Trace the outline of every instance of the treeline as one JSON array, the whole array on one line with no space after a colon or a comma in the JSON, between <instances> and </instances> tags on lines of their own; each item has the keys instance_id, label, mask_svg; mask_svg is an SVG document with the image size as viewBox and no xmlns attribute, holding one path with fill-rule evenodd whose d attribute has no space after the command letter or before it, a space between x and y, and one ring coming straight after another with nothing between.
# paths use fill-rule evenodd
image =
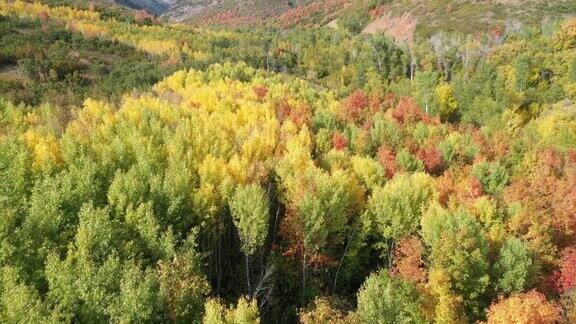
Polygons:
<instances>
[{"instance_id":1,"label":"treeline","mask_svg":"<svg viewBox=\"0 0 576 324\"><path fill-rule=\"evenodd\" d=\"M150 57L126 58L133 62L146 60L153 66L139 69L162 77L179 68L188 67L203 69L213 63L229 61L247 63L251 66L274 72L294 75L335 91L340 99L358 89L383 94L389 92L416 97L418 104L432 114L446 114L446 110L454 110L450 118L484 125L493 116L513 107L524 115L523 123L539 112L542 105L554 103L566 97L573 99L576 62L570 42L570 36L574 29L573 22L551 21L539 28L526 28L512 24L479 38L456 34L438 33L428 39L409 44L399 44L382 35L354 35L344 31L327 28L315 29L294 29L283 31L266 29L230 31L226 30L192 30L158 25L152 26L141 26L114 19L100 19L103 13L17 2L10 4L5 3L0 11L27 17L41 17L40 26L51 26L61 34L60 26L79 32L88 38L85 45L71 44L70 37L62 39L69 44L59 51L69 56L72 47L86 47L98 51L96 43L109 48L111 43L99 39L112 41L119 48L109 62L121 62L118 53L131 51L115 43L124 43L149 53ZM118 87L117 95L136 85L130 71L112 74L116 80L127 79L127 85ZM99 69L99 64L90 67L94 77L106 78L110 69ZM21 39L13 27L4 39ZM30 58L24 52L7 55L18 58ZM36 43L43 44L41 39L30 39ZM32 65L26 69L43 69ZM111 53L104 52L99 57L105 57ZM86 59L89 65L94 60ZM79 36L73 40L79 42Z\"/></svg>"},{"instance_id":2,"label":"treeline","mask_svg":"<svg viewBox=\"0 0 576 324\"><path fill-rule=\"evenodd\" d=\"M34 22L58 33L60 26L79 32L88 38L87 44L109 44L98 39L130 45L150 54L149 63L140 69L154 75L164 76L177 69L184 67L203 69L214 63L227 61L241 62L273 72L295 75L332 90L340 97L345 97L357 89L383 93L391 92L415 97L419 105L434 114L446 114L447 102L453 93L459 107L453 116L468 122L483 124L492 116L502 112L504 108L521 107L528 120L533 112L537 113L542 105L556 102L566 97L573 99L575 62L570 40L573 23L552 20L538 28L525 28L517 24L509 24L504 28L478 38L458 34L438 33L429 38L409 44L396 43L383 35L354 35L345 31L328 28L313 29L292 29L284 31L269 29L243 30L205 30L163 26L142 26L113 19L101 19L101 12L73 10L66 7L53 7L16 1L12 4L5 3L0 12L27 17L41 17L42 22ZM131 73L114 73L114 79L128 79L128 86L133 86ZM23 38L16 33L8 33L3 37L8 43ZM123 61L114 56L108 60L119 63ZM123 93L127 87L119 86L117 93ZM436 93L441 93L444 98L440 102ZM21 53L10 56L30 57Z\"/></svg>"}]
</instances>

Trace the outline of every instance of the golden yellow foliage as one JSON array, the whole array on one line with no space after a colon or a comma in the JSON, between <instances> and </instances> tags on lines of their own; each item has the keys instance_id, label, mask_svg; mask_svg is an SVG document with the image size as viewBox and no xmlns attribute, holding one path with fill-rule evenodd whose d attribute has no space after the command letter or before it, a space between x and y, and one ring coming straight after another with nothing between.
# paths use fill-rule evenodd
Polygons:
<instances>
[{"instance_id":1,"label":"golden yellow foliage","mask_svg":"<svg viewBox=\"0 0 576 324\"><path fill-rule=\"evenodd\" d=\"M444 117L448 117L454 113L458 109L458 104L453 94L452 87L449 83L441 83L436 89L436 90L440 105L440 115Z\"/></svg>"},{"instance_id":2,"label":"golden yellow foliage","mask_svg":"<svg viewBox=\"0 0 576 324\"><path fill-rule=\"evenodd\" d=\"M300 322L304 324L333 324L350 324L359 322L358 318L356 318L355 314L345 314L341 311L337 309L334 309L327 298L320 297L316 298L311 309L303 310L300 312L299 317Z\"/></svg>"},{"instance_id":3,"label":"golden yellow foliage","mask_svg":"<svg viewBox=\"0 0 576 324\"><path fill-rule=\"evenodd\" d=\"M81 33L86 37L90 38L95 37L105 38L105 37L109 36L109 30L104 27L91 22L75 21L71 21L68 25L68 29L75 30Z\"/></svg>"},{"instance_id":4,"label":"golden yellow foliage","mask_svg":"<svg viewBox=\"0 0 576 324\"><path fill-rule=\"evenodd\" d=\"M33 167L38 170L45 168L43 167L56 166L62 162L60 149L57 138L52 134L44 134L31 129L30 128L23 136L28 147L33 154Z\"/></svg>"},{"instance_id":5,"label":"golden yellow foliage","mask_svg":"<svg viewBox=\"0 0 576 324\"><path fill-rule=\"evenodd\" d=\"M452 286L449 275L444 270L437 268L430 269L429 277L429 281L426 287L433 297L435 306L433 311L435 323L444 323L448 324L457 323L466 323L466 320L463 314L462 307L462 297L455 294L452 290Z\"/></svg>"},{"instance_id":6,"label":"golden yellow foliage","mask_svg":"<svg viewBox=\"0 0 576 324\"><path fill-rule=\"evenodd\" d=\"M566 21L556 33L554 36L554 44L560 49L572 49L576 48L576 19L572 19L567 21Z\"/></svg>"},{"instance_id":7,"label":"golden yellow foliage","mask_svg":"<svg viewBox=\"0 0 576 324\"><path fill-rule=\"evenodd\" d=\"M18 0L11 3L4 0L0 0L0 14L14 14L20 17L29 18L35 18L45 15L57 21L64 23L69 29L77 31L88 37L98 37L126 43L154 55L163 55L170 56L183 53L200 57L203 56L195 51L185 42L181 40L185 37L185 32L166 26L143 26L133 25L113 20L102 20L98 11L80 10L65 6L51 7L38 2L26 2ZM162 37L168 34L172 37Z\"/></svg>"}]
</instances>

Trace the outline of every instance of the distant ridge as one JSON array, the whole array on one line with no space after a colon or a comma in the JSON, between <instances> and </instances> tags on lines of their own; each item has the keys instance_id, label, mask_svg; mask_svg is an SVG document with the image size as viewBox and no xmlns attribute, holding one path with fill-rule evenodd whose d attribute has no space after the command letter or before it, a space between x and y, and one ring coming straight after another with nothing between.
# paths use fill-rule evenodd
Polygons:
<instances>
[{"instance_id":1,"label":"distant ridge","mask_svg":"<svg viewBox=\"0 0 576 324\"><path fill-rule=\"evenodd\" d=\"M141 10L145 10L152 14L156 15L160 15L164 12L169 9L172 3L168 2L165 2L161 0L114 0L119 4L123 5L132 9Z\"/></svg>"},{"instance_id":2,"label":"distant ridge","mask_svg":"<svg viewBox=\"0 0 576 324\"><path fill-rule=\"evenodd\" d=\"M508 21L529 26L540 26L545 19L554 20L573 15L576 11L576 1L570 0L541 1L523 0L447 1L403 0L260 0L176 0L172 4L161 0L116 0L131 2L133 7L145 7L149 11L160 14L161 18L167 21L189 23L200 26L213 25L223 25L231 27L272 26L287 28L294 26L320 27L332 22L331 27L336 27L351 19L358 20L361 28L365 33L385 32L396 38L407 40L417 37L427 37L438 31L450 31L471 34L504 28ZM395 21L402 25L397 27Z\"/></svg>"}]
</instances>

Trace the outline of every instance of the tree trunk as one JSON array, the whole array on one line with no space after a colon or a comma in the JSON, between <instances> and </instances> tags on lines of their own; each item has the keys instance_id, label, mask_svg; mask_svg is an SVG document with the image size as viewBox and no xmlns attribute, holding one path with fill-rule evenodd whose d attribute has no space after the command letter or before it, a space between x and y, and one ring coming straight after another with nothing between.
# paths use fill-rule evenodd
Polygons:
<instances>
[{"instance_id":1,"label":"tree trunk","mask_svg":"<svg viewBox=\"0 0 576 324\"><path fill-rule=\"evenodd\" d=\"M248 290L248 295L252 294L251 293L250 275L249 262L249 258L248 254L245 254L246 273L246 277Z\"/></svg>"},{"instance_id":2,"label":"tree trunk","mask_svg":"<svg viewBox=\"0 0 576 324\"><path fill-rule=\"evenodd\" d=\"M303 254L302 265L302 291L301 302L302 306L304 306L305 296L305 282L306 276L305 278L306 268L306 253L305 250Z\"/></svg>"},{"instance_id":3,"label":"tree trunk","mask_svg":"<svg viewBox=\"0 0 576 324\"><path fill-rule=\"evenodd\" d=\"M219 295L220 294L221 278L221 238L218 239L217 252L217 295Z\"/></svg>"},{"instance_id":4,"label":"tree trunk","mask_svg":"<svg viewBox=\"0 0 576 324\"><path fill-rule=\"evenodd\" d=\"M340 261L339 266L338 266L333 285L333 293L336 293L336 289L338 276L340 269L348 249L351 241L353 237L353 232L349 237L345 248Z\"/></svg>"},{"instance_id":5,"label":"tree trunk","mask_svg":"<svg viewBox=\"0 0 576 324\"><path fill-rule=\"evenodd\" d=\"M390 248L388 260L388 269L390 270L392 269L393 259L394 248L395 246L395 241L392 239L390 246Z\"/></svg>"}]
</instances>

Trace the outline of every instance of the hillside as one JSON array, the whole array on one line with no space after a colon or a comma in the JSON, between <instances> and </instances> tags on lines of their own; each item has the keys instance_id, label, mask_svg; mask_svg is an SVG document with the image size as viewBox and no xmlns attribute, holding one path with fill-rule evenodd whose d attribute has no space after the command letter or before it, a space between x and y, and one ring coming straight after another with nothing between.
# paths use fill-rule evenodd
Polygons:
<instances>
[{"instance_id":1,"label":"hillside","mask_svg":"<svg viewBox=\"0 0 576 324\"><path fill-rule=\"evenodd\" d=\"M145 10L152 14L160 15L170 8L173 4L174 0L116 0L117 3L133 9L141 10Z\"/></svg>"},{"instance_id":2,"label":"hillside","mask_svg":"<svg viewBox=\"0 0 576 324\"><path fill-rule=\"evenodd\" d=\"M489 31L498 30L502 31L507 28L518 28L522 25L529 26L538 26L544 22L559 19L568 16L573 16L576 12L576 2L569 0L544 1L520 0L505 1L501 0L473 1L430 1L408 0L393 0L386 4L379 9L379 17L373 20L366 27L365 32L373 32L381 30L394 32L402 29L413 30L418 37L428 37L440 31L468 34L478 34Z\"/></svg>"},{"instance_id":3,"label":"hillside","mask_svg":"<svg viewBox=\"0 0 576 324\"><path fill-rule=\"evenodd\" d=\"M330 0L326 1L312 0L233 0L178 0L163 13L162 17L168 21L179 22L186 22L198 25L206 24L231 26L235 27L255 25L287 27L297 25L313 25L320 26L344 11L350 5L354 3L380 2L381 1L351 0Z\"/></svg>"},{"instance_id":4,"label":"hillside","mask_svg":"<svg viewBox=\"0 0 576 324\"><path fill-rule=\"evenodd\" d=\"M300 1L277 0L269 1L254 0L250 1L220 0L179 0L168 7L161 17L168 21L192 23L199 26L204 25L249 26L260 25L277 26L285 28L296 26L323 26L339 18L339 25L346 29L362 30L366 33L384 32L402 40L409 40L418 37L428 37L437 31L456 32L467 34L480 33L498 29L517 28L518 24L537 26L546 20L552 20L573 15L576 10L576 2L569 0L541 1L522 0L508 1L497 0L473 1L372 0L336 0L320 1L316 0Z\"/></svg>"},{"instance_id":5,"label":"hillside","mask_svg":"<svg viewBox=\"0 0 576 324\"><path fill-rule=\"evenodd\" d=\"M212 24L238 26L245 26L264 23L270 21L284 12L304 2L300 0L177 0L174 4L169 7L167 11L163 13L162 17L168 21L183 22L187 22L197 24Z\"/></svg>"},{"instance_id":6,"label":"hillside","mask_svg":"<svg viewBox=\"0 0 576 324\"><path fill-rule=\"evenodd\" d=\"M416 37L428 37L438 31L455 32L471 34L516 27L520 24L531 26L536 26L547 20L553 20L573 15L576 10L576 4L570 0L541 1L521 0L507 1L497 0L475 1L464 1L380 0L209 0L116 0L116 3L132 9L145 10L168 22L187 23L198 26L214 25L235 27L250 26L272 26L284 28L299 26L307 27L338 26L356 33L360 31L367 33L384 32L401 40L410 40ZM50 0L49 3L87 7L90 2L110 6L113 0Z\"/></svg>"}]
</instances>

